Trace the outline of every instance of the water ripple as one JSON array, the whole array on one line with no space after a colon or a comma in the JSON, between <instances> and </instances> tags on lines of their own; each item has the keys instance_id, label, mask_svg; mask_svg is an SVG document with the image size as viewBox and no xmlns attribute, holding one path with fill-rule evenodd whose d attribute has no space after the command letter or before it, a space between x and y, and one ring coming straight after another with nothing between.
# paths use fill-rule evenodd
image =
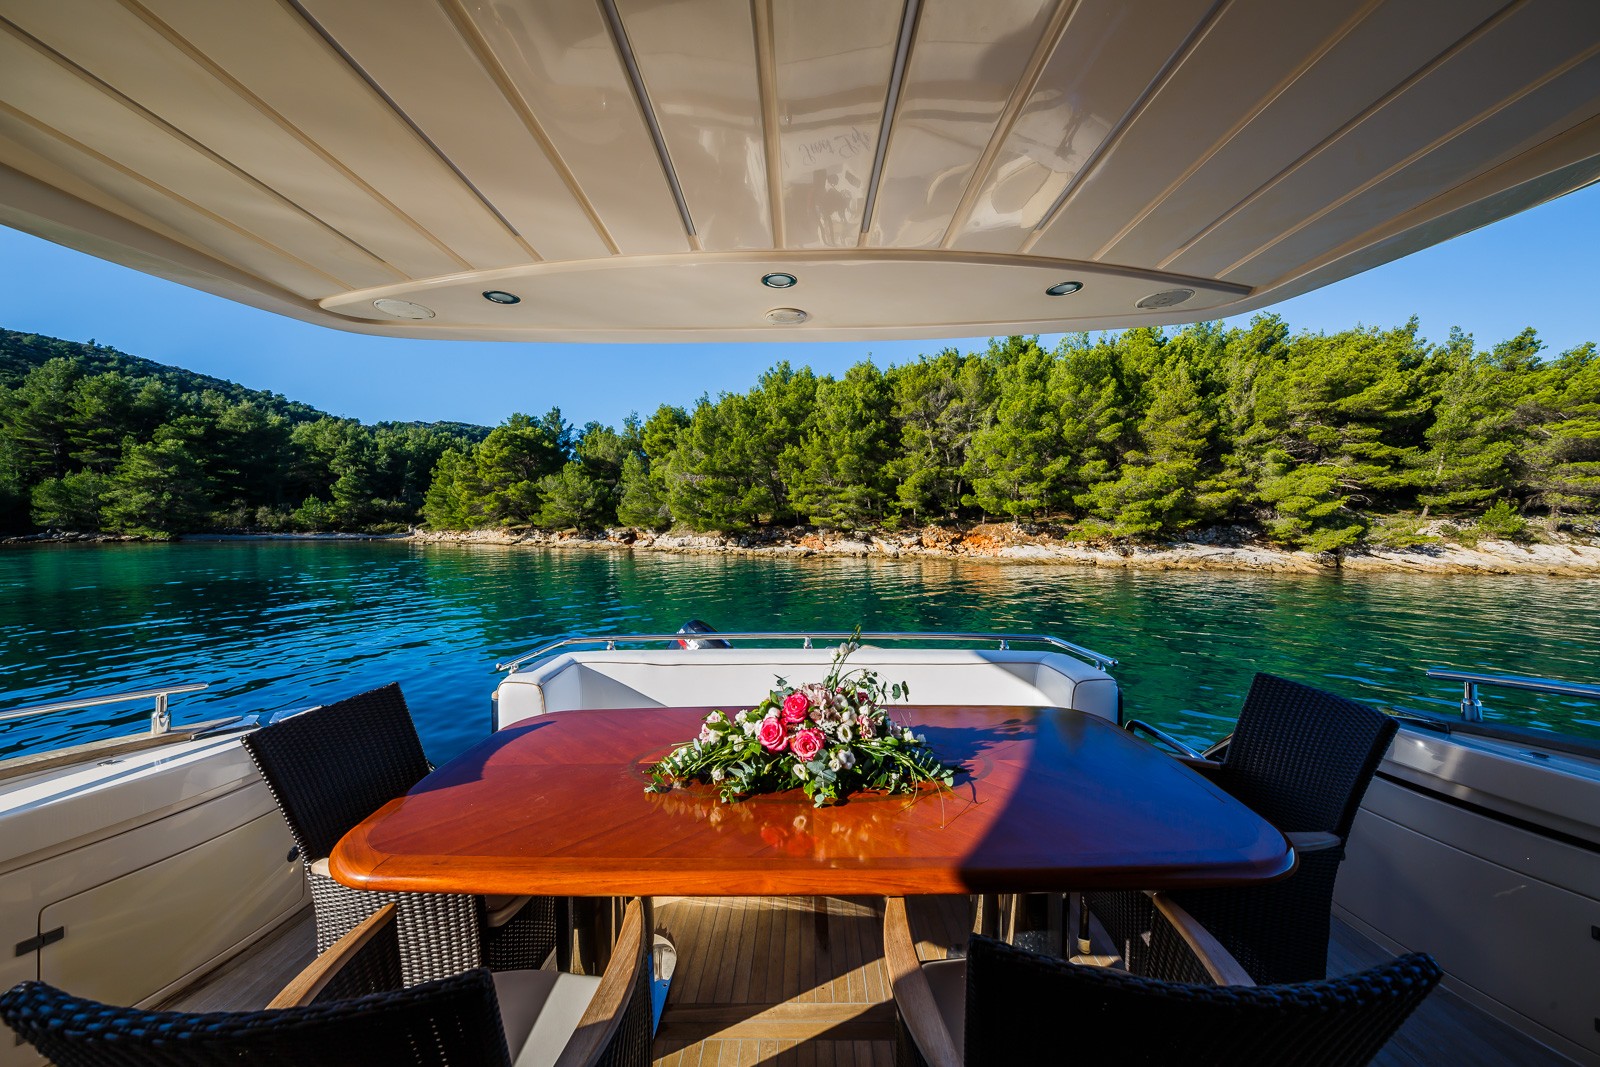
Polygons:
<instances>
[{"instance_id":1,"label":"water ripple","mask_svg":"<svg viewBox=\"0 0 1600 1067\"><path fill-rule=\"evenodd\" d=\"M1255 671L1267 670L1385 706L1453 712L1460 687L1422 677L1432 665L1595 681L1600 632L1600 581L1513 577L1323 576L1133 572L970 562L758 559L418 545L263 542L259 543L26 547L0 550L0 658L8 683L0 707L161 683L210 681L213 688L173 703L179 721L307 706L390 681L403 683L430 755L447 759L487 731L494 662L525 650L545 636L576 631L661 631L698 616L723 629L965 629L1051 632L1117 657L1127 710L1198 744L1226 733ZM108 735L144 721L149 708L71 713L0 726L0 755ZM1600 707L1568 698L1487 692L1489 717L1600 737Z\"/></svg>"}]
</instances>

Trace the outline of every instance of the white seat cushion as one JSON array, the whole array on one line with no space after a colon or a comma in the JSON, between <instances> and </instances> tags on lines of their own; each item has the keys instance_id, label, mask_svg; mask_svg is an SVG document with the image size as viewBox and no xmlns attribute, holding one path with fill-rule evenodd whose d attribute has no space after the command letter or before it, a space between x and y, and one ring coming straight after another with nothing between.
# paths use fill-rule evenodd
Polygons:
<instances>
[{"instance_id":1,"label":"white seat cushion","mask_svg":"<svg viewBox=\"0 0 1600 1067\"><path fill-rule=\"evenodd\" d=\"M957 1053L964 1056L964 1036L966 981L966 961L963 957L924 962L922 968L937 1007Z\"/></svg>"},{"instance_id":2,"label":"white seat cushion","mask_svg":"<svg viewBox=\"0 0 1600 1067\"><path fill-rule=\"evenodd\" d=\"M494 973L493 978L508 1047L512 1053L515 1067L551 1067L566 1046L600 984L600 978L545 970L515 970Z\"/></svg>"},{"instance_id":3,"label":"white seat cushion","mask_svg":"<svg viewBox=\"0 0 1600 1067\"><path fill-rule=\"evenodd\" d=\"M503 926L521 910L532 898L531 896L508 896L486 895L485 899L487 924L491 929Z\"/></svg>"}]
</instances>

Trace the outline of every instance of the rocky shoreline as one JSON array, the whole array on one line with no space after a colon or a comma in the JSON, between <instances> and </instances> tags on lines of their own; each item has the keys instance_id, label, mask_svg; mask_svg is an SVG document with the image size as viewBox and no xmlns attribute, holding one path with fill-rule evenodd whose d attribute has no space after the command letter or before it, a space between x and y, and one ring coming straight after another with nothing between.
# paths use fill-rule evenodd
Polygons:
<instances>
[{"instance_id":1,"label":"rocky shoreline","mask_svg":"<svg viewBox=\"0 0 1600 1067\"><path fill-rule=\"evenodd\" d=\"M1270 573L1326 574L1341 571L1440 574L1600 576L1600 540L1558 534L1550 541L1530 543L1484 540L1472 548L1442 541L1405 549L1367 548L1358 552L1319 554L1284 549L1228 531L1215 531L1188 541L1159 545L1143 545L1077 542L1007 524L984 524L961 528L933 527L915 530L853 535L802 527L736 535L656 532L620 527L597 534L528 530L414 531L409 539L426 544L492 545L576 549L811 558L955 559L1149 570L1219 570Z\"/></svg>"}]
</instances>

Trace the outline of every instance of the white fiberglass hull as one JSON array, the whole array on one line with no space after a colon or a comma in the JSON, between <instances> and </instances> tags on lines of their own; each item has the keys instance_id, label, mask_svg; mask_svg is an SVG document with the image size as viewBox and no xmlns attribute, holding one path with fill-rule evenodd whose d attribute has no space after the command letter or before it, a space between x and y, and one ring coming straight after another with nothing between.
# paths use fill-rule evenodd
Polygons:
<instances>
[{"instance_id":1,"label":"white fiberglass hull","mask_svg":"<svg viewBox=\"0 0 1600 1067\"><path fill-rule=\"evenodd\" d=\"M1446 985L1474 1005L1579 1062L1600 1065L1600 825L1600 758L1539 747L1532 742L1405 728L1400 731L1358 815L1336 889L1335 914L1390 951L1429 951L1447 972Z\"/></svg>"},{"instance_id":2,"label":"white fiberglass hull","mask_svg":"<svg viewBox=\"0 0 1600 1067\"><path fill-rule=\"evenodd\" d=\"M0 990L27 979L41 979L83 996L110 1003L148 1006L159 1002L287 920L308 904L302 869L287 827L239 740L238 731L112 754L103 752L69 765L0 777ZM27 1046L16 1046L9 1037L0 1041L0 1067L44 1062Z\"/></svg>"}]
</instances>

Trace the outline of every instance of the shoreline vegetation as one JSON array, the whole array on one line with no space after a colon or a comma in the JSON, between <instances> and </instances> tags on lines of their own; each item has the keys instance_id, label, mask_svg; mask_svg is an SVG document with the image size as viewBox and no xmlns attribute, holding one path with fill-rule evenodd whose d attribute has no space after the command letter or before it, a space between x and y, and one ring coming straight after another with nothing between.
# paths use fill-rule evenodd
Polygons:
<instances>
[{"instance_id":1,"label":"shoreline vegetation","mask_svg":"<svg viewBox=\"0 0 1600 1067\"><path fill-rule=\"evenodd\" d=\"M415 529L405 532L196 533L177 536L174 541L207 543L279 541L338 542L405 541L417 544L611 552L628 551L802 559L861 558L1039 564L1156 571L1225 571L1285 574L1378 573L1509 575L1600 577L1600 538L1561 533L1554 541L1525 542L1468 538L1471 544L1447 541L1421 546L1320 553L1285 549L1235 528L1204 531L1184 541L1168 543L1091 543L1016 524L980 524L965 528L944 527L851 534L809 527L763 530L756 536L618 527L596 532L498 528L461 531ZM84 543L142 543L153 539L129 535L48 532L0 538L0 545Z\"/></svg>"},{"instance_id":2,"label":"shoreline vegetation","mask_svg":"<svg viewBox=\"0 0 1600 1067\"><path fill-rule=\"evenodd\" d=\"M487 529L471 531L413 531L408 540L425 544L527 547L558 550L649 551L684 554L798 558L936 559L1163 571L1202 570L1313 574L1337 572L1508 575L1600 577L1600 539L1564 535L1557 542L1523 543L1483 539L1469 546L1450 542L1404 548L1318 554L1286 549L1231 529L1211 530L1185 541L1162 544L1091 544L1012 524L980 524L969 528L931 527L920 530L851 534L807 528L763 531L759 536L650 531L624 527L598 532Z\"/></svg>"},{"instance_id":3,"label":"shoreline vegetation","mask_svg":"<svg viewBox=\"0 0 1600 1067\"><path fill-rule=\"evenodd\" d=\"M805 556L947 557L1128 567L1579 574L1600 573L1600 355L1592 342L1551 357L1531 328L1484 351L1459 331L1435 345L1407 326L1295 334L1278 316L1260 315L1242 329L1213 324L1068 336L1049 351L1031 337L995 338L980 352L943 351L884 368L861 361L836 378L780 362L758 375L752 388L608 425L573 426L556 407L539 417L516 413L494 428L455 423L359 423L268 393L88 344L0 330L0 535L15 540L406 536L421 541Z\"/></svg>"}]
</instances>

